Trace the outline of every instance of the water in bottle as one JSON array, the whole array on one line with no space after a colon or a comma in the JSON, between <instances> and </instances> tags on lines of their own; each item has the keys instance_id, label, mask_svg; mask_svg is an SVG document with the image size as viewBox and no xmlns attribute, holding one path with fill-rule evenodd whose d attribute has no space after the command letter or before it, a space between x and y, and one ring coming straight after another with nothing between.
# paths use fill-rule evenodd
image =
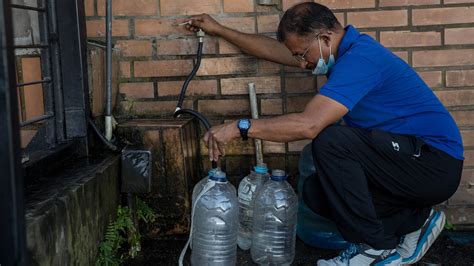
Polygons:
<instances>
[{"instance_id":1,"label":"water in bottle","mask_svg":"<svg viewBox=\"0 0 474 266\"><path fill-rule=\"evenodd\" d=\"M270 178L257 193L255 201L251 253L252 260L259 265L290 265L294 259L296 234L297 212L298 201L297 196L290 185L286 180L287 176L283 170L273 170Z\"/></svg>"},{"instance_id":2,"label":"water in bottle","mask_svg":"<svg viewBox=\"0 0 474 266\"><path fill-rule=\"evenodd\" d=\"M238 221L238 201L235 188L228 182L225 173L221 171L216 171L213 175L209 176L209 180L198 195L196 196L193 214L191 245L192 249L191 258L191 265L199 266L204 265L208 266L227 265L236 265Z\"/></svg>"},{"instance_id":3,"label":"water in bottle","mask_svg":"<svg viewBox=\"0 0 474 266\"><path fill-rule=\"evenodd\" d=\"M261 188L265 181L267 181L269 178L268 170L266 164L262 163L255 166L253 171L240 182L238 190L239 208L239 229L237 242L239 247L243 250L247 250L251 247L253 223L254 202L257 191Z\"/></svg>"}]
</instances>

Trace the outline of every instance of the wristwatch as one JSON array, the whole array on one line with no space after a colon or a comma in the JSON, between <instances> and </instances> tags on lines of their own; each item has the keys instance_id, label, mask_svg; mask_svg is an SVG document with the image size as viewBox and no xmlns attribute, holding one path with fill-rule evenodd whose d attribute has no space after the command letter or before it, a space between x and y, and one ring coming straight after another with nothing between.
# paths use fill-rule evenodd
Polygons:
<instances>
[{"instance_id":1,"label":"wristwatch","mask_svg":"<svg viewBox=\"0 0 474 266\"><path fill-rule=\"evenodd\" d=\"M237 127L240 131L241 136L243 140L247 140L248 138L248 130L250 129L251 125L251 123L249 119L240 119L237 124Z\"/></svg>"}]
</instances>

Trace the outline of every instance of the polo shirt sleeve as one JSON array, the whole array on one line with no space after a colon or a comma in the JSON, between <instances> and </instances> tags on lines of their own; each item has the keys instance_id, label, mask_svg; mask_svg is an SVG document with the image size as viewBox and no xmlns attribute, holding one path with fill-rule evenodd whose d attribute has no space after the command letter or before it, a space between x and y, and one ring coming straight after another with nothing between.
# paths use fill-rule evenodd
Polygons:
<instances>
[{"instance_id":1,"label":"polo shirt sleeve","mask_svg":"<svg viewBox=\"0 0 474 266\"><path fill-rule=\"evenodd\" d=\"M320 94L330 98L344 105L351 111L356 104L366 95L372 90L381 84L381 72L378 66L368 59L356 54L344 54L334 66L327 82L320 90Z\"/></svg>"}]
</instances>

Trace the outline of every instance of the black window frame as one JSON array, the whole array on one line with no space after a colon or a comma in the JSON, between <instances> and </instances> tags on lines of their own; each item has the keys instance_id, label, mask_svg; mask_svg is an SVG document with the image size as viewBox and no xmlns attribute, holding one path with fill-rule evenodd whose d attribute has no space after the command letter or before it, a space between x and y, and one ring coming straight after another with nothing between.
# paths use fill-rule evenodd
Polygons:
<instances>
[{"instance_id":1,"label":"black window frame","mask_svg":"<svg viewBox=\"0 0 474 266\"><path fill-rule=\"evenodd\" d=\"M25 185L27 181L28 172L33 173L38 169L52 168L46 161L55 161L50 158L62 158L64 154L74 153L78 156L87 156L89 152L88 141L88 121L90 114L88 96L86 30L85 23L84 0L38 0L38 7L13 5L10 0L2 0L0 6L0 198L0 265L27 265L25 214ZM18 86L15 74L15 49L29 48L14 46L12 8L30 10L46 14L43 18L39 18L43 43L38 44L36 48L48 50L40 55L46 60L41 60L43 78L35 84L46 84L43 88L45 107L45 116L34 118L35 121L19 121L19 114L17 94ZM20 128L41 121L46 125L41 127L27 148L22 151L20 143ZM27 87L31 83L18 85Z\"/></svg>"}]
</instances>

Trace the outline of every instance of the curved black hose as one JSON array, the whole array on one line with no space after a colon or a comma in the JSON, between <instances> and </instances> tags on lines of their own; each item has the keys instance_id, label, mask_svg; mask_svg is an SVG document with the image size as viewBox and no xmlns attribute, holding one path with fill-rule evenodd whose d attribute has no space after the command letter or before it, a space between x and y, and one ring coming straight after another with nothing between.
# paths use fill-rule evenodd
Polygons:
<instances>
[{"instance_id":1,"label":"curved black hose","mask_svg":"<svg viewBox=\"0 0 474 266\"><path fill-rule=\"evenodd\" d=\"M194 77L200 66L202 56L202 52L203 42L199 42L198 46L197 57L196 62L191 72L187 77L181 89L181 93L180 93L178 102L177 107L177 108L181 108L183 103L185 94L188 86L193 77ZM177 117L177 114L175 113L174 117Z\"/></svg>"},{"instance_id":2,"label":"curved black hose","mask_svg":"<svg viewBox=\"0 0 474 266\"><path fill-rule=\"evenodd\" d=\"M95 124L90 117L89 119L88 117L88 121L91 126L96 133L100 139L107 147L113 151L117 151L118 149L118 147L108 141L102 134Z\"/></svg>"},{"instance_id":3,"label":"curved black hose","mask_svg":"<svg viewBox=\"0 0 474 266\"><path fill-rule=\"evenodd\" d=\"M209 130L211 126L210 121L209 123L208 119L198 112L190 109L180 109L175 112L175 117L176 117L182 114L189 114L195 117L205 126L206 130Z\"/></svg>"},{"instance_id":4,"label":"curved black hose","mask_svg":"<svg viewBox=\"0 0 474 266\"><path fill-rule=\"evenodd\" d=\"M210 121L209 123L208 119L198 112L190 109L181 109L175 112L175 116L178 116L182 114L189 114L195 117L205 126L206 130L209 130L211 126ZM217 163L216 161L212 161L211 164L212 164L212 168L217 168Z\"/></svg>"},{"instance_id":5,"label":"curved black hose","mask_svg":"<svg viewBox=\"0 0 474 266\"><path fill-rule=\"evenodd\" d=\"M173 117L178 117L182 114L188 114L193 116L197 118L204 126L208 131L211 127L211 125L208 120L208 119L198 112L190 109L181 109L184 99L187 88L190 82L195 75L198 70L200 66L202 56L202 52L203 42L200 40L198 44L198 48L196 62L191 72L187 77L181 89L176 110ZM217 162L212 160L212 168L217 168Z\"/></svg>"}]
</instances>

